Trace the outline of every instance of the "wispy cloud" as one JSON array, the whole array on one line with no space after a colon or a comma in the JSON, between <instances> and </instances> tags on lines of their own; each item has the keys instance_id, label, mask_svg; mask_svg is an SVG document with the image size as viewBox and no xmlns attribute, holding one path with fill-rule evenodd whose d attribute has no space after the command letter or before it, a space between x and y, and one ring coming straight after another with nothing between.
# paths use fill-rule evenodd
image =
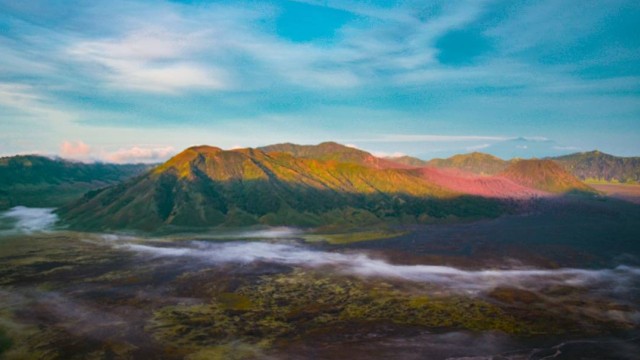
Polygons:
<instances>
[{"instance_id":1,"label":"wispy cloud","mask_svg":"<svg viewBox=\"0 0 640 360\"><path fill-rule=\"evenodd\" d=\"M74 159L86 159L90 155L92 151L90 146L81 141L74 141L76 142L69 141L65 141L61 144L60 153L62 157Z\"/></svg>"},{"instance_id":2,"label":"wispy cloud","mask_svg":"<svg viewBox=\"0 0 640 360\"><path fill-rule=\"evenodd\" d=\"M486 143L484 144L483 144L471 146L466 147L466 150L469 151L475 151L485 149L490 147L492 145L487 143Z\"/></svg>"},{"instance_id":3,"label":"wispy cloud","mask_svg":"<svg viewBox=\"0 0 640 360\"><path fill-rule=\"evenodd\" d=\"M416 142L457 143L457 151L497 141L503 136L467 137L463 134L504 134L537 133L573 145L566 129L581 133L582 147L597 147L615 153L637 153L639 90L637 71L638 47L630 34L640 12L631 0L611 2L573 1L569 7L550 0L512 5L504 1L400 1L396 2L308 1L310 13L321 6L350 14L349 20L331 29L329 38L300 41L283 33L278 22L289 10L290 2L215 2L129 1L118 0L107 2L68 2L58 5L20 6L11 4L1 5L0 61L0 111L2 131L27 132L22 123L33 125L35 121L57 128L48 136L41 130L35 144L20 145L15 151L39 147L44 142L51 153L67 138L83 139L95 146L130 148L139 144L135 136L126 144L109 144L94 133L98 127L138 128L140 134L152 128L169 140L175 127L188 124L217 135L209 139L212 144L226 141L225 127L242 120L248 133L245 139L255 139L263 129L294 136L283 140L301 142L312 136L290 131L291 126L313 129L315 137L339 140L349 131L362 138L364 128L371 134L389 133L462 135L456 138L439 135L367 139L377 144L379 151L420 154L407 148L391 149L383 146ZM490 45L482 56L460 64L443 63L441 39L455 32L482 38ZM298 31L307 26L301 17ZM453 44L464 50L465 41ZM354 118L363 124L367 125L352 126ZM173 144L159 141L159 148ZM0 152L11 142L4 140Z\"/></svg>"},{"instance_id":4,"label":"wispy cloud","mask_svg":"<svg viewBox=\"0 0 640 360\"><path fill-rule=\"evenodd\" d=\"M195 33L183 33L166 30L159 28L151 27L144 29L136 30L122 38L116 39L84 41L74 45L69 51L70 55L81 61L92 62L105 68L104 75L111 86L137 89L154 92L175 92L181 90L193 88L201 88L218 90L230 87L223 71L212 66L187 60L206 43L206 38L203 34Z\"/></svg>"},{"instance_id":5,"label":"wispy cloud","mask_svg":"<svg viewBox=\"0 0 640 360\"><path fill-rule=\"evenodd\" d=\"M109 150L102 147L92 147L82 141L65 141L61 144L59 155L64 158L78 161L89 162L97 162L95 161L123 164L124 163L156 163L165 161L176 152L175 148L171 146L157 147L159 146L145 146L139 145L127 148L122 148L115 150Z\"/></svg>"},{"instance_id":6,"label":"wispy cloud","mask_svg":"<svg viewBox=\"0 0 640 360\"><path fill-rule=\"evenodd\" d=\"M504 141L514 139L513 137L495 136L460 135L448 135L426 134L390 134L376 137L361 139L357 139L358 142L448 142L459 142L492 141Z\"/></svg>"},{"instance_id":7,"label":"wispy cloud","mask_svg":"<svg viewBox=\"0 0 640 360\"><path fill-rule=\"evenodd\" d=\"M75 118L75 116L67 111L62 110L57 107L50 98L42 94L42 90L37 87L28 84L18 83L4 83L0 82L0 108L4 107L18 113L26 116L41 123L66 122Z\"/></svg>"},{"instance_id":8,"label":"wispy cloud","mask_svg":"<svg viewBox=\"0 0 640 360\"><path fill-rule=\"evenodd\" d=\"M146 148L135 146L127 149L121 149L111 153L107 153L101 154L104 160L115 163L151 163L165 161L167 158L176 153L175 148L171 146L156 148Z\"/></svg>"}]
</instances>

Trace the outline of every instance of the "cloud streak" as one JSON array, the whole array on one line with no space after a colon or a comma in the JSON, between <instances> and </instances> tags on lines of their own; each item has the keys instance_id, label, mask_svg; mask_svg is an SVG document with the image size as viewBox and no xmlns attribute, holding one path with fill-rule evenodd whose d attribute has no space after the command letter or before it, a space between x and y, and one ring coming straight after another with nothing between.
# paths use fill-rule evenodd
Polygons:
<instances>
[{"instance_id":1,"label":"cloud streak","mask_svg":"<svg viewBox=\"0 0 640 360\"><path fill-rule=\"evenodd\" d=\"M147 148L136 146L135 147L124 149L120 149L114 152L101 154L101 158L109 162L118 163L137 163L141 162L145 163L152 162L159 162L164 161L177 152L172 146L155 148Z\"/></svg>"},{"instance_id":2,"label":"cloud streak","mask_svg":"<svg viewBox=\"0 0 640 360\"><path fill-rule=\"evenodd\" d=\"M424 265L402 265L394 264L359 253L343 253L319 251L304 246L278 243L256 242L241 242L211 243L193 240L188 246L160 246L132 243L115 243L116 247L158 258L190 258L214 265L232 263L265 262L314 268L332 268L340 272L365 277L380 277L427 283L445 287L453 291L476 293L490 290L499 286L514 286L534 290L553 285L561 285L585 287L616 292L637 291L640 286L640 269L626 266L620 266L613 269L592 270L578 269L509 269L465 270L446 266Z\"/></svg>"}]
</instances>

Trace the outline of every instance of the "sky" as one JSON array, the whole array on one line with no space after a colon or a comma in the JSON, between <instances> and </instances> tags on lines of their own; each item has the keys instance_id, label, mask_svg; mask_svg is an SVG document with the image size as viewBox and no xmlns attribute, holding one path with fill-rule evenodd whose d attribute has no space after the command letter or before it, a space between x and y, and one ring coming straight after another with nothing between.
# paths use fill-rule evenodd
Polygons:
<instances>
[{"instance_id":1,"label":"sky","mask_svg":"<svg viewBox=\"0 0 640 360\"><path fill-rule=\"evenodd\" d=\"M205 144L226 148L251 147L283 142L311 144L332 140L383 155L414 155L425 159L475 151L489 152L504 158L546 156L597 149L620 156L640 156L640 4L637 0L441 1L329 1L156 1L0 0L0 155L32 153L55 155L82 161L158 162L192 145Z\"/></svg>"}]
</instances>

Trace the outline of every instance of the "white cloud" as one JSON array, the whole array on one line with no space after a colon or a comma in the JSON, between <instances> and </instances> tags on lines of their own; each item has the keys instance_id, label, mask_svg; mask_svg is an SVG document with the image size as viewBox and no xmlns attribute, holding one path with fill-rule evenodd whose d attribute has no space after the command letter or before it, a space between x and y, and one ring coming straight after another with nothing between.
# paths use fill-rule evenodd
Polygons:
<instances>
[{"instance_id":1,"label":"white cloud","mask_svg":"<svg viewBox=\"0 0 640 360\"><path fill-rule=\"evenodd\" d=\"M75 116L66 111L61 110L52 104L52 100L46 96L41 94L41 89L32 85L17 83L4 83L0 82L0 106L12 109L41 123L63 122L67 122L75 118Z\"/></svg>"},{"instance_id":2,"label":"white cloud","mask_svg":"<svg viewBox=\"0 0 640 360\"><path fill-rule=\"evenodd\" d=\"M400 152L393 152L375 151L370 152L375 156L377 157L386 158L397 158L402 157L407 155L406 153Z\"/></svg>"},{"instance_id":3,"label":"white cloud","mask_svg":"<svg viewBox=\"0 0 640 360\"><path fill-rule=\"evenodd\" d=\"M64 141L60 147L60 156L69 159L86 162L93 162L97 161L123 164L124 163L152 163L163 162L176 153L175 148L171 146L160 147L156 146L134 146L120 149L113 151L106 150L103 148L95 148L88 145L82 141Z\"/></svg>"},{"instance_id":4,"label":"white cloud","mask_svg":"<svg viewBox=\"0 0 640 360\"><path fill-rule=\"evenodd\" d=\"M465 148L467 151L475 151L485 149L491 146L491 144L486 143L478 145L470 146L469 146Z\"/></svg>"},{"instance_id":5,"label":"white cloud","mask_svg":"<svg viewBox=\"0 0 640 360\"><path fill-rule=\"evenodd\" d=\"M202 88L219 90L228 87L228 80L223 71L214 67L189 60L205 42L201 34L173 32L151 28L136 31L119 39L113 39L86 41L75 44L68 52L80 61L94 63L105 68L104 75L112 86L137 89L153 92L175 92L186 89L195 88Z\"/></svg>"},{"instance_id":6,"label":"white cloud","mask_svg":"<svg viewBox=\"0 0 640 360\"><path fill-rule=\"evenodd\" d=\"M175 150L172 146L155 148L146 148L135 146L130 148L122 149L109 153L102 153L101 158L109 162L118 163L151 163L164 161L168 159L171 155L175 154Z\"/></svg>"},{"instance_id":7,"label":"white cloud","mask_svg":"<svg viewBox=\"0 0 640 360\"><path fill-rule=\"evenodd\" d=\"M61 145L60 149L60 153L62 157L74 159L87 159L90 155L92 151L90 146L81 141L74 141L76 142L68 141L64 141Z\"/></svg>"}]
</instances>

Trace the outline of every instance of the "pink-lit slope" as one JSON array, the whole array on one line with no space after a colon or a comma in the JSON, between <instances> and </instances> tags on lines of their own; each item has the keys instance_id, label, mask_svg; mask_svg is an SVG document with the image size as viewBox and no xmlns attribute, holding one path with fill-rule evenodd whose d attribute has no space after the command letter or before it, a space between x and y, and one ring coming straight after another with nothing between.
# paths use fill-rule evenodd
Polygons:
<instances>
[{"instance_id":1,"label":"pink-lit slope","mask_svg":"<svg viewBox=\"0 0 640 360\"><path fill-rule=\"evenodd\" d=\"M451 169L440 169L429 167L425 167L416 170L423 179L447 189L458 192L473 195L496 198L527 198L544 196L548 196L549 193L520 185L509 179L501 176L481 176L463 172L459 170Z\"/></svg>"}]
</instances>

